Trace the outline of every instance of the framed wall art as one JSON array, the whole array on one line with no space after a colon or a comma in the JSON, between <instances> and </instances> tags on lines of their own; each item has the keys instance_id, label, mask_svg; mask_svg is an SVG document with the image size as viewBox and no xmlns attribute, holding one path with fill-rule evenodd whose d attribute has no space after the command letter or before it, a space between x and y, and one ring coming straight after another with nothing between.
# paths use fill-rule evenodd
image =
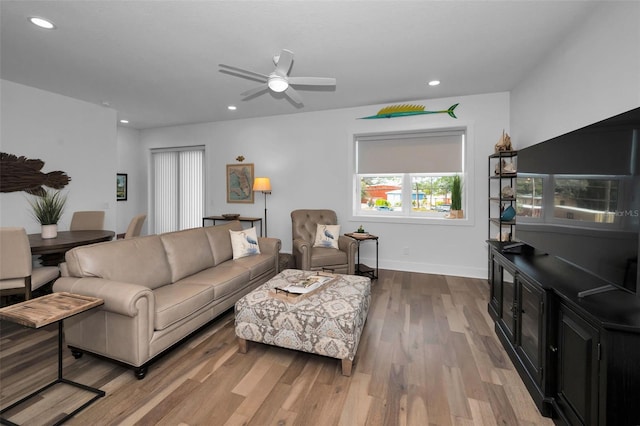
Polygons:
<instances>
[{"instance_id":1,"label":"framed wall art","mask_svg":"<svg viewBox=\"0 0 640 426\"><path fill-rule=\"evenodd\" d=\"M118 173L116 180L116 197L117 201L126 201L127 197L128 187L127 189L128 181L128 175L126 174Z\"/></svg>"},{"instance_id":2,"label":"framed wall art","mask_svg":"<svg viewBox=\"0 0 640 426\"><path fill-rule=\"evenodd\" d=\"M247 164L227 164L226 169L227 193L227 203L254 203L254 194L252 188L254 176L254 166L251 162Z\"/></svg>"}]
</instances>

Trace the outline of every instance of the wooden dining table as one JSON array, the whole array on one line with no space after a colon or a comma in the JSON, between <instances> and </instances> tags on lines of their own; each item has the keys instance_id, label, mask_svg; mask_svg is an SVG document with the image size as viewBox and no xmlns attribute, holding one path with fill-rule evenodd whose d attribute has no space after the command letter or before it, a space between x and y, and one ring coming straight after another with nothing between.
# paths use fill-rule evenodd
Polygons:
<instances>
[{"instance_id":1,"label":"wooden dining table","mask_svg":"<svg viewBox=\"0 0 640 426\"><path fill-rule=\"evenodd\" d=\"M40 233L28 235L32 255L36 255L40 256L40 262L45 266L56 266L64 261L64 257L66 252L74 247L112 240L115 235L115 231L105 230L82 230L80 231L59 231L56 238L48 239L43 239Z\"/></svg>"}]
</instances>

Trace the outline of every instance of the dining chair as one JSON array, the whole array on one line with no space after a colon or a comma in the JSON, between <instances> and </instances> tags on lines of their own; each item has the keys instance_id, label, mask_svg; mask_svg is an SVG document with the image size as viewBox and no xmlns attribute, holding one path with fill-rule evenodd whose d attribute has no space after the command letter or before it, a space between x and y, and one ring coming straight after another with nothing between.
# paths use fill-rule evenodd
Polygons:
<instances>
[{"instance_id":1,"label":"dining chair","mask_svg":"<svg viewBox=\"0 0 640 426\"><path fill-rule=\"evenodd\" d=\"M18 227L4 227L0 229L0 296L4 296L24 294L25 300L31 299L33 291L38 289L48 283L52 282L60 276L60 271L57 266L33 267L31 251L28 237L24 228Z\"/></svg>"},{"instance_id":2,"label":"dining chair","mask_svg":"<svg viewBox=\"0 0 640 426\"><path fill-rule=\"evenodd\" d=\"M73 213L73 214L70 226L70 231L87 230L104 230L105 211L77 211Z\"/></svg>"},{"instance_id":3,"label":"dining chair","mask_svg":"<svg viewBox=\"0 0 640 426\"><path fill-rule=\"evenodd\" d=\"M131 221L126 232L127 233L118 234L116 239L127 239L139 236L141 234L141 230L144 222L147 216L146 214L141 214L134 217Z\"/></svg>"}]
</instances>

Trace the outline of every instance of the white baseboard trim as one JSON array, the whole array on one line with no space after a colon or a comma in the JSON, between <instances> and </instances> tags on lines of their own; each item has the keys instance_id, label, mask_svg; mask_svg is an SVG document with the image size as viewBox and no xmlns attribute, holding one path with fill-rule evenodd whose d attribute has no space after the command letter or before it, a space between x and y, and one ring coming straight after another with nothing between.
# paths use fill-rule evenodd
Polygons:
<instances>
[{"instance_id":1,"label":"white baseboard trim","mask_svg":"<svg viewBox=\"0 0 640 426\"><path fill-rule=\"evenodd\" d=\"M413 262L391 261L380 261L379 269L383 269L421 273L445 275L466 277L470 278L487 279L488 275L487 267L482 268L470 267L462 265L432 264L425 262ZM375 258L361 258L360 262L370 267L375 267Z\"/></svg>"}]
</instances>

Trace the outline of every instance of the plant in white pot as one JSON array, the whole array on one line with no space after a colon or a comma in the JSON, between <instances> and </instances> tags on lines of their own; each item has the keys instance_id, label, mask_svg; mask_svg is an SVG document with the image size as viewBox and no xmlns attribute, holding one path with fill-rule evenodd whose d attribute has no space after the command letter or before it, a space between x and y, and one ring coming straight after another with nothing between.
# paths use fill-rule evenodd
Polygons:
<instances>
[{"instance_id":1,"label":"plant in white pot","mask_svg":"<svg viewBox=\"0 0 640 426\"><path fill-rule=\"evenodd\" d=\"M450 218L463 218L464 214L462 208L462 183L460 175L455 175L452 180L451 195L451 201Z\"/></svg>"},{"instance_id":2,"label":"plant in white pot","mask_svg":"<svg viewBox=\"0 0 640 426\"><path fill-rule=\"evenodd\" d=\"M34 217L41 225L41 234L44 239L57 237L57 225L63 213L66 202L66 196L62 195L59 191L46 191L44 196L37 196L34 200L29 201L32 208L32 213Z\"/></svg>"}]
</instances>

